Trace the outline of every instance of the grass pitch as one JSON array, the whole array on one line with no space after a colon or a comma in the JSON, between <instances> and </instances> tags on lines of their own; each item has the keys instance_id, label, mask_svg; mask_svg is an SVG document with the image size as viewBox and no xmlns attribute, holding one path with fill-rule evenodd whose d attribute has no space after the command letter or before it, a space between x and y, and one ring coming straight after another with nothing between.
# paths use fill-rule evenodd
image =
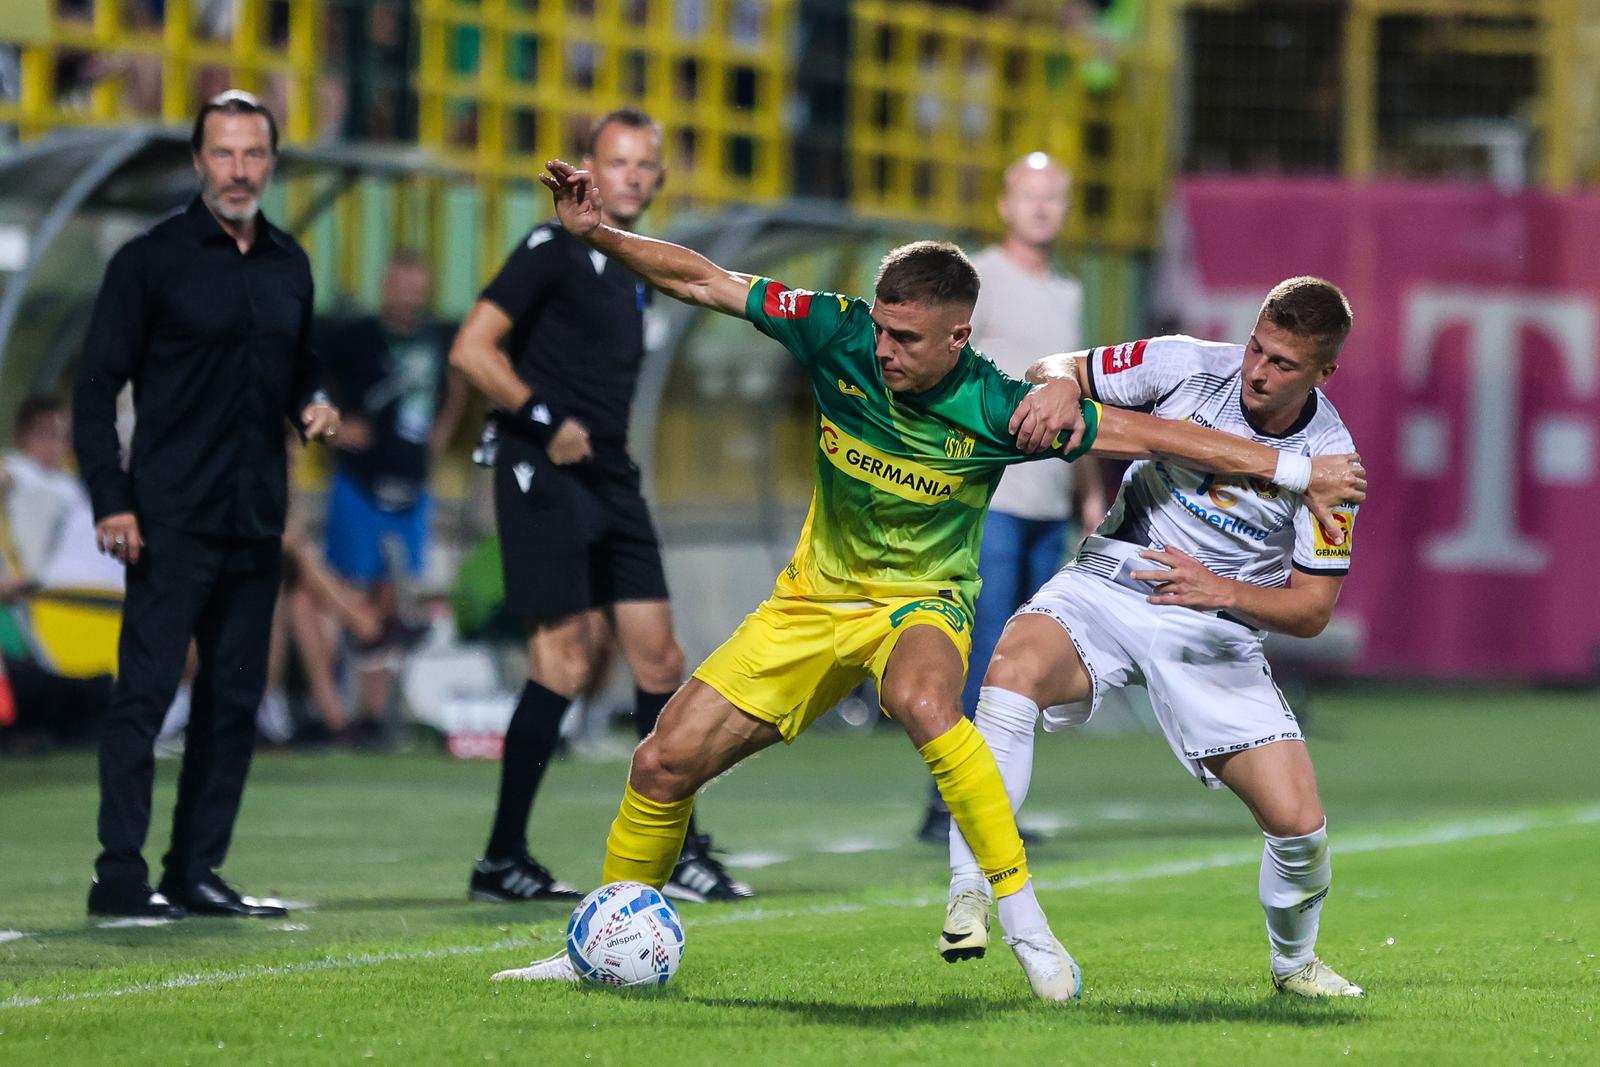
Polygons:
<instances>
[{"instance_id":1,"label":"grass pitch","mask_svg":"<svg viewBox=\"0 0 1600 1067\"><path fill-rule=\"evenodd\" d=\"M308 902L285 923L195 919L153 928L101 928L82 915L94 847L94 760L81 756L5 762L0 776L0 1063L466 1063L963 1063L1600 1063L1600 713L1591 697L1385 692L1325 695L1309 729L1332 829L1336 878L1323 918L1322 956L1368 991L1364 1002L1293 1003L1271 992L1255 884L1261 841L1235 799L1201 790L1174 762L1160 737L1044 736L1025 821L1052 830L1030 856L1044 905L1085 971L1086 995L1072 1006L1034 1003L1010 951L997 943L985 960L949 967L934 954L946 879L942 853L912 841L927 776L899 733L816 734L741 767L708 790L700 815L761 895L745 905L684 906L689 947L673 984L650 994L487 982L489 973L556 950L566 915L560 906L468 904L466 875L486 831L497 768L434 757L260 756L226 873L247 891ZM592 880L625 769L621 763L554 766L533 829L536 854L569 880ZM167 814L176 766L164 763L156 812Z\"/></svg>"}]
</instances>

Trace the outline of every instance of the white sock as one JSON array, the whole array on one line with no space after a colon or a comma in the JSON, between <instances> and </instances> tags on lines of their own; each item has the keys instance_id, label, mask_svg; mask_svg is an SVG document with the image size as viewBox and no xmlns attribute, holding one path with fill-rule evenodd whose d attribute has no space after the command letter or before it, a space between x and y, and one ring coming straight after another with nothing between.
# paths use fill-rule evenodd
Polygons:
<instances>
[{"instance_id":1,"label":"white sock","mask_svg":"<svg viewBox=\"0 0 1600 1067\"><path fill-rule=\"evenodd\" d=\"M1266 915L1266 925L1271 948L1271 965L1274 974L1281 977L1304 967L1314 958L1321 908L1331 882L1331 856L1325 824L1312 834L1295 837L1277 837L1266 835L1259 882L1259 896Z\"/></svg>"},{"instance_id":2,"label":"white sock","mask_svg":"<svg viewBox=\"0 0 1600 1067\"><path fill-rule=\"evenodd\" d=\"M1016 939L1039 933L1050 934L1050 926L1036 897L1031 877L1021 889L1009 895L999 898L998 910L1001 927L1008 939Z\"/></svg>"},{"instance_id":3,"label":"white sock","mask_svg":"<svg viewBox=\"0 0 1600 1067\"><path fill-rule=\"evenodd\" d=\"M158 740L169 740L183 733L188 725L191 703L191 683L181 682L164 717L163 723L158 733Z\"/></svg>"},{"instance_id":4,"label":"white sock","mask_svg":"<svg viewBox=\"0 0 1600 1067\"><path fill-rule=\"evenodd\" d=\"M997 761L1012 810L1016 812L1025 800L1031 779L1035 726L1040 714L1039 706L1026 697L1002 688L985 686L981 688L974 724ZM988 896L988 885L972 851L952 819L949 838L950 860L952 872L950 893L969 888L981 889ZM1031 888L1026 890L1029 900L1033 900Z\"/></svg>"}]
</instances>

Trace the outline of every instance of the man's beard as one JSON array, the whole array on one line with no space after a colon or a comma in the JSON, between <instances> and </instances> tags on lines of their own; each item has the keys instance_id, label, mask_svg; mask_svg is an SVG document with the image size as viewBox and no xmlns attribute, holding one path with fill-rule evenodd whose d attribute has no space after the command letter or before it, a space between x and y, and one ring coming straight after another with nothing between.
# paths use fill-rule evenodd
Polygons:
<instances>
[{"instance_id":1,"label":"man's beard","mask_svg":"<svg viewBox=\"0 0 1600 1067\"><path fill-rule=\"evenodd\" d=\"M253 189L249 189L250 198L243 207L233 207L223 200L223 191L208 187L203 198L212 211L219 217L231 222L246 222L253 218L259 209L259 196Z\"/></svg>"}]
</instances>

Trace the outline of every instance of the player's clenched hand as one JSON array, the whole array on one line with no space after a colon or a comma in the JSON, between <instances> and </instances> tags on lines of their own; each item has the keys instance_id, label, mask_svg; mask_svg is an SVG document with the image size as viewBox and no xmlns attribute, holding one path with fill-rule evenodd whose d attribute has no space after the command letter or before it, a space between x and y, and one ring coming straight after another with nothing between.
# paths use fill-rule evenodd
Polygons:
<instances>
[{"instance_id":1,"label":"player's clenched hand","mask_svg":"<svg viewBox=\"0 0 1600 1067\"><path fill-rule=\"evenodd\" d=\"M547 161L546 172L539 175L540 180L552 193L556 212L564 229L573 236L583 238L601 223L601 197L590 173L558 159Z\"/></svg>"},{"instance_id":2,"label":"player's clenched hand","mask_svg":"<svg viewBox=\"0 0 1600 1067\"><path fill-rule=\"evenodd\" d=\"M137 519L131 511L106 516L96 524L97 545L100 551L127 565L136 564L141 554L143 544Z\"/></svg>"},{"instance_id":3,"label":"player's clenched hand","mask_svg":"<svg viewBox=\"0 0 1600 1067\"><path fill-rule=\"evenodd\" d=\"M1157 584L1157 591L1146 598L1149 603L1180 606L1204 610L1226 609L1234 606L1232 582L1215 574L1193 557L1174 548L1169 547L1163 550L1145 550L1140 552L1141 557L1163 565L1164 569L1130 571L1130 578Z\"/></svg>"},{"instance_id":4,"label":"player's clenched hand","mask_svg":"<svg viewBox=\"0 0 1600 1067\"><path fill-rule=\"evenodd\" d=\"M1365 470L1357 453L1317 456L1312 459L1312 477L1303 499L1322 528L1327 539L1332 545L1342 545L1345 539L1345 527L1335 518L1335 509L1341 505L1358 505L1365 499L1367 484Z\"/></svg>"},{"instance_id":5,"label":"player's clenched hand","mask_svg":"<svg viewBox=\"0 0 1600 1067\"><path fill-rule=\"evenodd\" d=\"M1030 390L1014 411L1009 423L1009 431L1016 436L1016 445L1021 451L1032 454L1048 449L1061 433L1070 433L1064 451L1070 451L1080 445L1085 426L1080 407L1081 391L1076 381L1070 378L1055 378Z\"/></svg>"},{"instance_id":6,"label":"player's clenched hand","mask_svg":"<svg viewBox=\"0 0 1600 1067\"><path fill-rule=\"evenodd\" d=\"M546 451L551 461L559 465L569 465L589 459L593 455L588 432L582 423L572 418L566 418L546 445Z\"/></svg>"}]
</instances>

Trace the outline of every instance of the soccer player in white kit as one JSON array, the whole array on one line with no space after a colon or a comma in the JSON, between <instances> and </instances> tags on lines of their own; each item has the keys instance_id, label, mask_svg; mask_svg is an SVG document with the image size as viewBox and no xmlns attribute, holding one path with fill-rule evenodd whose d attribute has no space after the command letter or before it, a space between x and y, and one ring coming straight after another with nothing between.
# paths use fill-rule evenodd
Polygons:
<instances>
[{"instance_id":1,"label":"soccer player in white kit","mask_svg":"<svg viewBox=\"0 0 1600 1067\"><path fill-rule=\"evenodd\" d=\"M1050 732L1087 721L1108 689L1142 681L1174 755L1208 788L1228 787L1243 800L1266 836L1258 889L1266 917L1272 977L1279 990L1308 997L1361 996L1362 992L1314 954L1320 911L1332 878L1326 823L1310 759L1296 718L1273 682L1261 645L1264 630L1313 637L1327 625L1349 566L1355 507L1335 511L1337 531L1324 530L1296 494L1267 483L1210 476L1158 459L1131 465L1110 513L1074 561L1045 584L1010 620L985 675L974 722L998 761L1013 808L1021 807L1031 776L1035 722ZM1332 375L1351 322L1349 305L1337 287L1320 279L1299 276L1282 282L1268 294L1249 341L1241 346L1172 335L1049 358L1036 366L1070 360L1084 393L1107 405L1140 409L1245 436L1301 457L1354 452L1350 433L1319 387ZM988 891L960 831L951 829L952 884L939 950L950 961L981 956L988 940Z\"/></svg>"}]
</instances>

